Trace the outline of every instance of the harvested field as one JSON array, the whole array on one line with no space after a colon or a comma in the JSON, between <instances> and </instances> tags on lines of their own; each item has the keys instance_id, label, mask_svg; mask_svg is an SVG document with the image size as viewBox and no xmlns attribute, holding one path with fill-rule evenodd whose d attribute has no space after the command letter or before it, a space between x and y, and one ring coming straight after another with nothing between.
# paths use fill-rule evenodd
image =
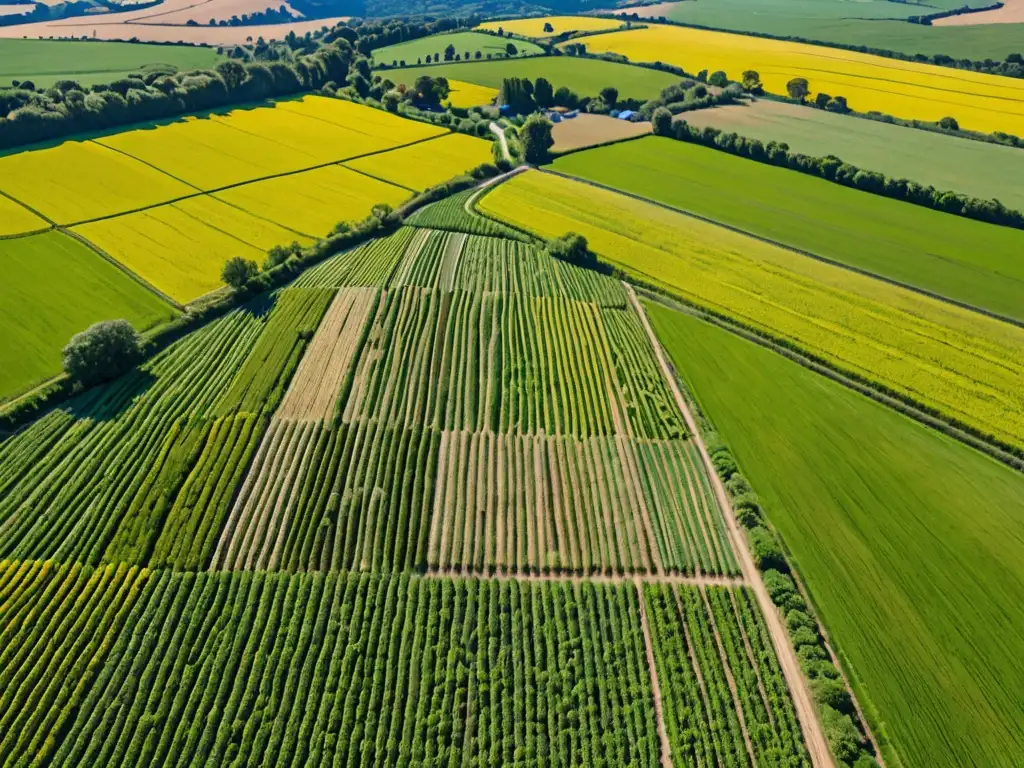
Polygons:
<instances>
[{"instance_id":1,"label":"harvested field","mask_svg":"<svg viewBox=\"0 0 1024 768\"><path fill-rule=\"evenodd\" d=\"M1003 4L1002 8L972 13L966 13L933 20L932 24L939 26L965 26L995 24L1005 24L1024 23L1024 0L1001 0Z\"/></svg>"},{"instance_id":2,"label":"harvested field","mask_svg":"<svg viewBox=\"0 0 1024 768\"><path fill-rule=\"evenodd\" d=\"M118 15L124 20L130 20L136 24L185 25L191 20L201 25L207 25L211 21L229 21L235 16L239 17L268 10L277 11L283 7L294 16L301 18L302 14L298 13L287 1L281 2L274 0L188 0L183 4L174 0L165 0L159 5L142 10Z\"/></svg>"},{"instance_id":3,"label":"harvested field","mask_svg":"<svg viewBox=\"0 0 1024 768\"><path fill-rule=\"evenodd\" d=\"M650 122L633 122L602 115L580 113L574 118L562 120L554 125L552 132L554 143L552 152L559 153L603 143L649 134L652 130Z\"/></svg>"}]
</instances>

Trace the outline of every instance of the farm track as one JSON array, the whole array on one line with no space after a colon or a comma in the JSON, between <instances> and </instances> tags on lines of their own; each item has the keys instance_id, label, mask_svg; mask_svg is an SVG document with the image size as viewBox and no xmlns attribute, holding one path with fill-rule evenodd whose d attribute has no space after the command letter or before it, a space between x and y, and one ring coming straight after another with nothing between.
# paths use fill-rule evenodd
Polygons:
<instances>
[{"instance_id":1,"label":"farm track","mask_svg":"<svg viewBox=\"0 0 1024 768\"><path fill-rule=\"evenodd\" d=\"M628 197L709 224L716 226L743 236L749 237L807 258L895 286L962 309L976 313L1019 327L1024 328L1024 321L1003 315L906 283L839 261L774 240L712 218L706 217L683 208L676 207L611 186L544 167L535 170L568 180L582 183L603 190Z\"/></svg>"},{"instance_id":2,"label":"farm track","mask_svg":"<svg viewBox=\"0 0 1024 768\"><path fill-rule=\"evenodd\" d=\"M767 591L736 521L736 517L727 493L713 466L697 424L680 390L664 352L632 287L624 282L629 299L647 334L668 385L697 446L714 489L720 507L726 519L729 534L738 557L741 571L752 588L767 625L778 660L791 693L813 765L825 768L833 768L835 764L821 726L810 691L780 616Z\"/></svg>"}]
</instances>

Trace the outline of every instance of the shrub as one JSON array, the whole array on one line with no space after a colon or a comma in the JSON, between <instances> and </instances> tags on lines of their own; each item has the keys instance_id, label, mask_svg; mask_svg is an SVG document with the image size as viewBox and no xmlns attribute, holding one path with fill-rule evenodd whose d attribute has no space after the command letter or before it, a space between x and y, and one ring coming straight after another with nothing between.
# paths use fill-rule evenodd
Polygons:
<instances>
[{"instance_id":1,"label":"shrub","mask_svg":"<svg viewBox=\"0 0 1024 768\"><path fill-rule=\"evenodd\" d=\"M534 114L527 118L519 132L519 136L522 143L524 160L529 163L538 164L546 162L549 157L549 150L554 142L552 135L552 124L548 119L538 114Z\"/></svg>"},{"instance_id":2,"label":"shrub","mask_svg":"<svg viewBox=\"0 0 1024 768\"><path fill-rule=\"evenodd\" d=\"M73 380L86 386L113 379L130 370L142 357L140 337L128 320L120 319L100 322L73 336L63 350L63 368Z\"/></svg>"},{"instance_id":3,"label":"shrub","mask_svg":"<svg viewBox=\"0 0 1024 768\"><path fill-rule=\"evenodd\" d=\"M824 734L835 757L842 762L849 764L858 759L861 752L860 745L860 735L853 723L851 718L830 707L824 706L821 709L821 721Z\"/></svg>"},{"instance_id":4,"label":"shrub","mask_svg":"<svg viewBox=\"0 0 1024 768\"><path fill-rule=\"evenodd\" d=\"M797 610L790 610L786 616L787 627L791 634L801 628L805 628L817 633L817 624L814 618L805 612Z\"/></svg>"},{"instance_id":5,"label":"shrub","mask_svg":"<svg viewBox=\"0 0 1024 768\"><path fill-rule=\"evenodd\" d=\"M242 257L233 257L226 261L222 270L221 277L224 282L236 291L244 288L248 282L258 274L259 269L255 261L243 259Z\"/></svg>"},{"instance_id":6,"label":"shrub","mask_svg":"<svg viewBox=\"0 0 1024 768\"><path fill-rule=\"evenodd\" d=\"M839 680L822 677L811 681L811 689L817 703L823 707L829 707L844 714L850 714L854 712L853 702L847 687Z\"/></svg>"},{"instance_id":7,"label":"shrub","mask_svg":"<svg viewBox=\"0 0 1024 768\"><path fill-rule=\"evenodd\" d=\"M672 132L672 113L664 107L658 107L654 112L651 119L654 134L660 136L671 136Z\"/></svg>"},{"instance_id":8,"label":"shrub","mask_svg":"<svg viewBox=\"0 0 1024 768\"><path fill-rule=\"evenodd\" d=\"M749 535L751 552L760 570L773 569L780 571L788 571L788 566L784 554L779 544L770 531L763 527L759 526L749 529Z\"/></svg>"}]
</instances>

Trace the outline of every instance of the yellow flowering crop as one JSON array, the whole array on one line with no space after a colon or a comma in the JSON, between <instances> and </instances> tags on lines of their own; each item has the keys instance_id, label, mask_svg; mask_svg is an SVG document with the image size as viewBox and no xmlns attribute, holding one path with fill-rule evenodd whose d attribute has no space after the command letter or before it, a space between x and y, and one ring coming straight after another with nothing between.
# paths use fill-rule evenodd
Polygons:
<instances>
[{"instance_id":1,"label":"yellow flowering crop","mask_svg":"<svg viewBox=\"0 0 1024 768\"><path fill-rule=\"evenodd\" d=\"M326 237L338 222L360 220L366 217L375 203L386 203L396 207L411 196L408 190L374 179L341 166L331 165L322 168L252 183L215 193L215 197L266 219L314 237Z\"/></svg>"},{"instance_id":2,"label":"yellow flowering crop","mask_svg":"<svg viewBox=\"0 0 1024 768\"><path fill-rule=\"evenodd\" d=\"M462 108L490 104L498 95L498 91L494 88L453 80L449 80L450 91L448 101L453 107Z\"/></svg>"},{"instance_id":3,"label":"yellow flowering crop","mask_svg":"<svg viewBox=\"0 0 1024 768\"><path fill-rule=\"evenodd\" d=\"M794 77L807 78L812 95L821 92L846 98L851 109L861 112L879 111L902 118L937 121L946 116L954 117L963 128L984 132L1000 131L1024 137L1024 81L1016 79L868 55L826 47L663 25L652 25L645 28L587 37L584 41L590 53L615 52L635 62L663 61L695 73L702 69L725 71L731 80L740 81L744 70L756 70L768 92L785 95L787 82Z\"/></svg>"},{"instance_id":4,"label":"yellow flowering crop","mask_svg":"<svg viewBox=\"0 0 1024 768\"><path fill-rule=\"evenodd\" d=\"M500 28L505 32L525 37L536 38L542 38L549 37L567 32L585 32L617 29L624 25L621 21L598 18L577 16L551 16L540 18L528 18L512 20L488 22L480 25L475 29L490 31L496 31ZM545 23L550 23L554 32L544 32Z\"/></svg>"},{"instance_id":5,"label":"yellow flowering crop","mask_svg":"<svg viewBox=\"0 0 1024 768\"><path fill-rule=\"evenodd\" d=\"M49 224L24 207L1 195L0 196L0 237L15 235L49 228Z\"/></svg>"},{"instance_id":6,"label":"yellow flowering crop","mask_svg":"<svg viewBox=\"0 0 1024 768\"><path fill-rule=\"evenodd\" d=\"M493 159L490 142L463 134L451 134L446 136L388 152L348 162L347 166L375 177L419 192Z\"/></svg>"},{"instance_id":7,"label":"yellow flowering crop","mask_svg":"<svg viewBox=\"0 0 1024 768\"><path fill-rule=\"evenodd\" d=\"M579 231L603 259L685 298L770 331L849 370L886 385L944 413L1018 446L1024 444L1024 330L916 293L812 259L639 200L541 172L529 171L504 183L487 194L479 205L486 213L546 237Z\"/></svg>"}]
</instances>

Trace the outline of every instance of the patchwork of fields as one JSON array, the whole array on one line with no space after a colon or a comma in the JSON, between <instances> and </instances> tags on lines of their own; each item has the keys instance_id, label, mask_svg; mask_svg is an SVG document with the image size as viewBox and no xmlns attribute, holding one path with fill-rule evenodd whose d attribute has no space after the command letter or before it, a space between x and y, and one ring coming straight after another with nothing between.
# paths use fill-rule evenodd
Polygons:
<instances>
[{"instance_id":1,"label":"patchwork of fields","mask_svg":"<svg viewBox=\"0 0 1024 768\"><path fill-rule=\"evenodd\" d=\"M1024 749L1024 706L1019 695L1024 678L1019 635L1012 628L1024 597L1024 544L1020 536L1024 476L765 349L708 324L650 303L651 322L700 405L730 447L787 545L858 684L858 696L890 745L885 757L891 765L894 751L903 765L1012 765Z\"/></svg>"},{"instance_id":2,"label":"patchwork of fields","mask_svg":"<svg viewBox=\"0 0 1024 768\"><path fill-rule=\"evenodd\" d=\"M0 756L25 755L57 765L125 765L166 753L212 758L269 755L280 763L318 765L340 760L528 759L551 765L656 764L667 747L679 762L810 765L786 676L755 596L739 575L732 540L643 330L620 282L551 259L523 242L456 231L471 218L448 206L430 214L447 220L450 232L411 226L320 264L290 286L214 321L116 382L87 391L0 444L0 631L10 683L0 694Z\"/></svg>"},{"instance_id":3,"label":"patchwork of fields","mask_svg":"<svg viewBox=\"0 0 1024 768\"><path fill-rule=\"evenodd\" d=\"M496 32L500 29L506 34L512 34L524 37L535 38L543 38L550 37L568 32L588 32L619 29L624 23L617 20L594 18L579 16L552 16L550 17L518 19L514 20L492 21L481 24L478 28L492 32ZM545 31L545 26L551 24L552 31Z\"/></svg>"},{"instance_id":4,"label":"patchwork of fields","mask_svg":"<svg viewBox=\"0 0 1024 768\"><path fill-rule=\"evenodd\" d=\"M793 151L816 157L834 155L860 168L882 173L893 178L906 178L921 184L985 199L997 199L1010 208L1024 211L1024 186L1016 181L1024 175L1024 154L1015 148L926 131L908 130L904 127L867 119L856 119L822 110L762 99L747 106L734 105L690 112L683 116L690 125L701 127L710 126L767 143L771 141L786 142Z\"/></svg>"},{"instance_id":5,"label":"patchwork of fields","mask_svg":"<svg viewBox=\"0 0 1024 768\"><path fill-rule=\"evenodd\" d=\"M1024 251L1024 231L970 220L832 183L823 179L756 162L697 145L654 137L581 152L557 159L552 167L557 171L602 184L714 220L752 234L1000 315L1024 322L1024 262L1016 256Z\"/></svg>"},{"instance_id":6,"label":"patchwork of fields","mask_svg":"<svg viewBox=\"0 0 1024 768\"><path fill-rule=\"evenodd\" d=\"M404 62L409 65L420 63L425 59L437 56L439 61L444 60L446 47L453 45L456 53L464 60L470 59L479 51L482 57L504 58L507 56L506 47L509 42L513 42L519 55L534 55L543 53L543 49L535 44L521 40L509 41L493 35L476 32L456 32L426 37L376 49L372 55L373 66L387 65L394 66Z\"/></svg>"},{"instance_id":7,"label":"patchwork of fields","mask_svg":"<svg viewBox=\"0 0 1024 768\"><path fill-rule=\"evenodd\" d=\"M876 381L1012 445L1024 446L1024 393L1018 385L1024 376L1024 329L824 263L642 201L550 174L530 170L493 189L478 204L485 213L546 237L579 231L603 259L652 284L776 335L865 378Z\"/></svg>"},{"instance_id":8,"label":"patchwork of fields","mask_svg":"<svg viewBox=\"0 0 1024 768\"><path fill-rule=\"evenodd\" d=\"M644 28L586 37L585 42L590 53L618 52L635 62L663 61L681 67L689 72L724 70L732 80L740 80L743 70L756 69L766 90L784 96L786 82L795 77L807 78L812 95L821 92L845 97L851 109L862 112L879 111L903 118L936 121L946 116L953 116L964 129L986 132L999 131L1024 137L1024 81L810 45L679 27L654 25Z\"/></svg>"},{"instance_id":9,"label":"patchwork of fields","mask_svg":"<svg viewBox=\"0 0 1024 768\"><path fill-rule=\"evenodd\" d=\"M177 121L0 156L0 229L3 235L22 235L57 225L84 239L175 302L186 303L221 286L220 269L228 257L239 256L262 263L268 248L292 242L307 244L328 234L338 222L363 219L377 202L396 206L418 191L491 160L490 143L342 100L314 97ZM65 323L43 333L49 345L44 356L23 347L33 360L15 358L27 373L18 380L26 384L57 371L54 354L71 335ZM94 307L88 315L105 320L121 306L98 295L78 298L76 305ZM129 318L150 326L156 316L132 311ZM90 253L87 263L98 262Z\"/></svg>"}]
</instances>

